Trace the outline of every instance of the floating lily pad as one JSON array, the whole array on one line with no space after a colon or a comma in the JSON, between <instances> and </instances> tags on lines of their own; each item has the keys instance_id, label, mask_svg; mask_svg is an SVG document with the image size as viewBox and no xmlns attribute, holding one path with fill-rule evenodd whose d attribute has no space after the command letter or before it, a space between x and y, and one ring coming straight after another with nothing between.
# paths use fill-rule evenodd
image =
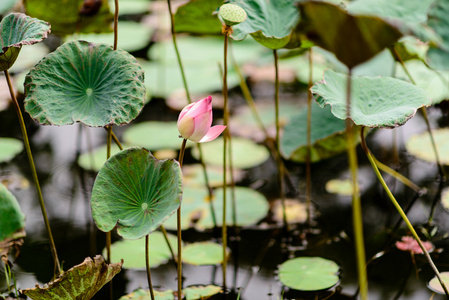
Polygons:
<instances>
[{"instance_id":1,"label":"floating lily pad","mask_svg":"<svg viewBox=\"0 0 449 300\"><path fill-rule=\"evenodd\" d=\"M342 180L338 179L333 179L326 182L325 188L328 193L336 194L344 196L351 196L353 193L352 181L349 179Z\"/></svg>"},{"instance_id":2,"label":"floating lily pad","mask_svg":"<svg viewBox=\"0 0 449 300\"><path fill-rule=\"evenodd\" d=\"M146 290L139 289L127 295L121 297L119 300L146 300L151 299L150 291ZM169 290L161 291L153 290L155 298L155 300L175 300L175 297L173 293L173 290Z\"/></svg>"},{"instance_id":3,"label":"floating lily pad","mask_svg":"<svg viewBox=\"0 0 449 300\"><path fill-rule=\"evenodd\" d=\"M242 169L254 167L259 165L266 161L269 158L270 154L267 148L255 143L250 140L236 137L232 137L232 149L233 167ZM220 137L215 140L202 145L202 151L208 154L203 157L204 163L219 166L223 166L223 138ZM199 159L198 149L192 149L192 155L197 159Z\"/></svg>"},{"instance_id":4,"label":"floating lily pad","mask_svg":"<svg viewBox=\"0 0 449 300\"><path fill-rule=\"evenodd\" d=\"M150 8L150 1L148 0L121 0L119 3L119 15L136 14L142 14L148 12ZM113 10L115 6L115 1L113 0L109 0L108 3L109 3L109 7Z\"/></svg>"},{"instance_id":5,"label":"floating lily pad","mask_svg":"<svg viewBox=\"0 0 449 300\"><path fill-rule=\"evenodd\" d=\"M53 281L47 284L42 288L38 287L31 289L21 290L22 293L34 300L63 299L72 300L79 299L90 299L121 270L122 263L110 264L106 264L103 257L99 255L96 255L93 261L91 258L86 258L84 262L72 268L65 272L59 277Z\"/></svg>"},{"instance_id":6,"label":"floating lily pad","mask_svg":"<svg viewBox=\"0 0 449 300\"><path fill-rule=\"evenodd\" d=\"M410 137L406 143L406 148L409 153L423 160L430 162L436 162L434 151L432 151L432 144L428 132L423 133L419 134ZM449 165L449 129L438 129L432 131L438 153L439 153L440 162L445 165Z\"/></svg>"},{"instance_id":7,"label":"floating lily pad","mask_svg":"<svg viewBox=\"0 0 449 300\"><path fill-rule=\"evenodd\" d=\"M20 231L24 229L25 225L25 217L21 210L18 202L14 195L0 182L0 242L12 237L15 233Z\"/></svg>"},{"instance_id":8,"label":"floating lily pad","mask_svg":"<svg viewBox=\"0 0 449 300\"><path fill-rule=\"evenodd\" d=\"M448 61L449 53L449 20L447 17L449 13L449 2L445 0L435 0L428 14L428 20L427 24L432 28L440 35L442 40L442 44L437 47L432 47L429 49L427 54L428 62L433 68L449 70L449 59Z\"/></svg>"},{"instance_id":9,"label":"floating lily pad","mask_svg":"<svg viewBox=\"0 0 449 300\"><path fill-rule=\"evenodd\" d=\"M422 89L404 81L392 78L384 77L370 77L354 76L352 79L351 102L351 118L356 125L361 125L369 127L382 127L393 128L402 125L415 114L417 109L431 104L430 100ZM329 104L332 112L338 119L345 119L347 115L346 110L346 86L347 76L329 70L324 73L324 79L313 86L312 91L319 105L323 107Z\"/></svg>"},{"instance_id":10,"label":"floating lily pad","mask_svg":"<svg viewBox=\"0 0 449 300\"><path fill-rule=\"evenodd\" d=\"M141 238L134 240L122 240L115 242L111 245L111 262L119 262L123 259L124 263L122 268L129 269L145 269L146 267L145 238ZM154 268L169 261L172 258L170 250L162 233L157 231L150 234L149 237L149 263L151 268ZM176 255L177 252L177 237L168 233L168 239ZM106 255L106 249L103 250L103 255Z\"/></svg>"},{"instance_id":11,"label":"floating lily pad","mask_svg":"<svg viewBox=\"0 0 449 300\"><path fill-rule=\"evenodd\" d=\"M145 98L144 73L134 57L122 50L113 50L109 45L88 43L84 41L75 41L64 44L45 58L30 71L25 80L25 108L38 123L49 125L68 125L78 121L90 126L99 127L112 124L120 125L128 123L138 115L143 107Z\"/></svg>"},{"instance_id":12,"label":"floating lily pad","mask_svg":"<svg viewBox=\"0 0 449 300\"><path fill-rule=\"evenodd\" d=\"M83 0L27 0L23 2L28 15L47 21L52 25L52 33L59 35L64 35L71 34L75 32L81 32L85 33L92 32L111 32L112 28L113 16L109 9L108 0L101 0L101 4L98 9L88 10L83 5L85 1Z\"/></svg>"},{"instance_id":13,"label":"floating lily pad","mask_svg":"<svg viewBox=\"0 0 449 300\"><path fill-rule=\"evenodd\" d=\"M445 294L444 290L439 281L437 277L435 276L428 284L429 289L439 294ZM440 272L440 276L446 287L449 286L449 272Z\"/></svg>"},{"instance_id":14,"label":"floating lily pad","mask_svg":"<svg viewBox=\"0 0 449 300\"><path fill-rule=\"evenodd\" d=\"M0 163L3 162L7 162L14 158L17 154L21 153L23 149L23 142L17 139L13 138L0 137Z\"/></svg>"},{"instance_id":15,"label":"floating lily pad","mask_svg":"<svg viewBox=\"0 0 449 300\"><path fill-rule=\"evenodd\" d=\"M179 163L173 160L156 160L148 150L140 148L131 148L122 151L113 156L103 165L96 178L93 188L91 198L92 216L98 228L106 233L116 227L118 234L127 239L134 239L142 237L157 229L169 216L175 212L181 203L182 181Z\"/></svg>"},{"instance_id":16,"label":"floating lily pad","mask_svg":"<svg viewBox=\"0 0 449 300\"><path fill-rule=\"evenodd\" d=\"M205 187L205 180L203 167L199 164L192 165L183 165L183 184L194 187ZM215 166L208 165L206 168L208 179L209 185L212 187L219 187L223 185L223 168ZM234 182L238 182L243 179L244 175L244 171L234 168L233 178ZM230 170L228 170L227 180L228 184L231 184Z\"/></svg>"},{"instance_id":17,"label":"floating lily pad","mask_svg":"<svg viewBox=\"0 0 449 300\"><path fill-rule=\"evenodd\" d=\"M311 154L311 161L316 162L344 152L347 148L345 130L345 122L335 117L331 112L329 107L320 108L316 103L312 103L312 108L311 141L312 145ZM301 162L305 162L307 158L307 108L303 108L300 113L291 118L290 122L285 126L283 135L281 139L281 150L284 156L294 161Z\"/></svg>"},{"instance_id":18,"label":"floating lily pad","mask_svg":"<svg viewBox=\"0 0 449 300\"><path fill-rule=\"evenodd\" d=\"M299 200L295 199L284 199L285 203L285 210L286 220L288 224L299 224L307 222L307 217L308 211L307 204L299 202ZM277 199L274 203L273 208L273 217L279 224L283 223L284 210L281 199Z\"/></svg>"},{"instance_id":19,"label":"floating lily pad","mask_svg":"<svg viewBox=\"0 0 449 300\"><path fill-rule=\"evenodd\" d=\"M350 68L351 68L369 59L387 47L391 46L403 35L400 31L385 21L377 17L367 16L355 16L348 13L338 6L329 3L317 1L307 1L299 3L301 19L295 30L298 34L304 33L313 43L335 54L337 58ZM346 37L344 38L335 38L337 37Z\"/></svg>"},{"instance_id":20,"label":"floating lily pad","mask_svg":"<svg viewBox=\"0 0 449 300\"><path fill-rule=\"evenodd\" d=\"M242 40L249 34L262 45L271 49L279 49L285 47L289 43L292 31L299 19L299 13L295 4L296 0L280 0L276 1L254 0L241 1L239 0L233 0L228 3L239 5L247 12L248 16L247 20L233 27L234 31L232 37L238 40Z\"/></svg>"},{"instance_id":21,"label":"floating lily pad","mask_svg":"<svg viewBox=\"0 0 449 300\"><path fill-rule=\"evenodd\" d=\"M12 13L3 18L0 24L0 36L1 40L0 61L0 71L8 70L15 62L23 45L31 45L39 42L46 38L50 30L50 25L47 23L38 19L30 17L21 13Z\"/></svg>"},{"instance_id":22,"label":"floating lily pad","mask_svg":"<svg viewBox=\"0 0 449 300\"><path fill-rule=\"evenodd\" d=\"M214 227L210 206L208 193L206 189L192 188L185 186L183 193L183 197L181 227L183 230L192 227L202 230ZM269 208L268 202L263 195L256 191L249 188L241 187L235 187L236 201L236 216L237 226L245 227L255 224L267 215ZM223 189L216 189L212 202L218 227L222 225L223 203ZM227 224L233 224L232 216L231 191L228 187L227 194ZM165 228L176 230L176 216L173 216L164 223Z\"/></svg>"},{"instance_id":23,"label":"floating lily pad","mask_svg":"<svg viewBox=\"0 0 449 300\"><path fill-rule=\"evenodd\" d=\"M107 144L102 146L95 149L91 152L86 152L82 154L78 157L77 163L84 169L98 172L106 161L107 153ZM111 156L121 151L115 143L111 143ZM129 148L128 146L124 146L124 149Z\"/></svg>"},{"instance_id":24,"label":"floating lily pad","mask_svg":"<svg viewBox=\"0 0 449 300\"><path fill-rule=\"evenodd\" d=\"M178 8L175 15L175 26L176 32L185 32L201 34L221 34L221 24L218 18L213 13L223 4L224 0L190 0L189 2L179 7Z\"/></svg>"},{"instance_id":25,"label":"floating lily pad","mask_svg":"<svg viewBox=\"0 0 449 300\"><path fill-rule=\"evenodd\" d=\"M339 271L339 267L335 262L319 257L298 257L287 261L280 265L279 270L279 281L286 286L297 290L308 291L314 291L327 289L336 285L339 281L338 273Z\"/></svg>"},{"instance_id":26,"label":"floating lily pad","mask_svg":"<svg viewBox=\"0 0 449 300\"><path fill-rule=\"evenodd\" d=\"M153 33L154 29L145 24L141 23L134 22L128 21L120 21L118 24L118 37L117 48L130 52L136 51L142 49L149 44L151 37ZM82 40L90 42L97 43L107 44L112 46L114 42L114 33L103 33L97 34L93 33L87 34L77 34L69 36L64 40L68 41L77 40ZM119 9L122 10L121 6Z\"/></svg>"},{"instance_id":27,"label":"floating lily pad","mask_svg":"<svg viewBox=\"0 0 449 300\"><path fill-rule=\"evenodd\" d=\"M209 285L205 286L191 286L184 289L183 292L185 294L186 300L208 299L210 297L221 292L223 288L216 286L212 285Z\"/></svg>"},{"instance_id":28,"label":"floating lily pad","mask_svg":"<svg viewBox=\"0 0 449 300\"><path fill-rule=\"evenodd\" d=\"M183 262L194 265L217 265L223 263L223 246L219 244L211 242L196 242L183 247L182 254L182 258ZM227 261L229 255L229 251L227 251L227 255L226 259Z\"/></svg>"},{"instance_id":29,"label":"floating lily pad","mask_svg":"<svg viewBox=\"0 0 449 300\"><path fill-rule=\"evenodd\" d=\"M179 136L179 132L177 126L177 122L148 121L134 124L125 130L123 137L125 143L144 147L151 150L172 149L177 150L181 148L182 140ZM193 142L188 142L186 146L189 147L193 145Z\"/></svg>"}]
</instances>

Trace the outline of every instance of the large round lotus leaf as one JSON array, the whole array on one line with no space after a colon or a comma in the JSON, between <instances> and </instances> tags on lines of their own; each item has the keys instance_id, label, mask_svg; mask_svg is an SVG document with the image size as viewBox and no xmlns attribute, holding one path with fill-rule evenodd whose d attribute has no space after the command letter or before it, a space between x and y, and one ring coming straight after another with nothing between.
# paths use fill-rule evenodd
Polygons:
<instances>
[{"instance_id":1,"label":"large round lotus leaf","mask_svg":"<svg viewBox=\"0 0 449 300\"><path fill-rule=\"evenodd\" d=\"M347 8L348 12L355 15L376 16L383 18L403 32L404 34L408 34L412 33L424 41L437 41L437 35L427 28L424 23L427 19L427 14L432 4L433 0L382 0L376 1L376 5L372 5L371 0L356 0L348 3Z\"/></svg>"},{"instance_id":2,"label":"large round lotus leaf","mask_svg":"<svg viewBox=\"0 0 449 300\"><path fill-rule=\"evenodd\" d=\"M408 139L406 143L406 148L409 153L423 160L430 162L436 162L434 151L432 151L432 145L430 137L427 131L423 133L415 135ZM438 129L432 131L440 161L443 165L449 165L449 129Z\"/></svg>"},{"instance_id":3,"label":"large round lotus leaf","mask_svg":"<svg viewBox=\"0 0 449 300\"><path fill-rule=\"evenodd\" d=\"M207 299L212 296L221 292L223 288L216 286L212 285L209 285L205 286L191 286L184 289L183 290L184 295L185 293L186 300L190 300Z\"/></svg>"},{"instance_id":4,"label":"large round lotus leaf","mask_svg":"<svg viewBox=\"0 0 449 300\"><path fill-rule=\"evenodd\" d=\"M19 0L4 0L0 2L0 14L3 14L9 11L14 5Z\"/></svg>"},{"instance_id":5,"label":"large round lotus leaf","mask_svg":"<svg viewBox=\"0 0 449 300\"><path fill-rule=\"evenodd\" d=\"M429 289L439 294L445 294L444 290L439 281L437 277L435 276L428 284ZM448 287L449 285L449 272L440 272L440 276L445 286Z\"/></svg>"},{"instance_id":6,"label":"large round lotus leaf","mask_svg":"<svg viewBox=\"0 0 449 300\"><path fill-rule=\"evenodd\" d=\"M1 46L0 53L0 71L8 70L15 62L23 45L31 45L39 42L46 38L50 30L50 25L47 23L38 19L27 16L21 13L14 13L6 16L0 23L0 36L1 40L0 42Z\"/></svg>"},{"instance_id":7,"label":"large round lotus leaf","mask_svg":"<svg viewBox=\"0 0 449 300\"><path fill-rule=\"evenodd\" d=\"M338 59L351 68L369 59L385 48L393 45L402 35L400 31L378 17L366 16L354 16L349 14L338 6L324 2L312 1L306 1L299 4L301 19L295 30L297 34L303 33L313 42L317 45L325 49L334 53Z\"/></svg>"},{"instance_id":8,"label":"large round lotus leaf","mask_svg":"<svg viewBox=\"0 0 449 300\"><path fill-rule=\"evenodd\" d=\"M229 2L240 6L247 12L248 18L243 22L233 27L234 31L232 37L238 40L244 39L249 33L257 41L261 44L271 49L278 49L282 48L288 44L292 31L299 19L299 13L295 5L296 0L280 0L276 1L254 0L241 1L239 0L233 0Z\"/></svg>"},{"instance_id":9,"label":"large round lotus leaf","mask_svg":"<svg viewBox=\"0 0 449 300\"><path fill-rule=\"evenodd\" d=\"M178 7L175 16L175 28L176 32L184 32L202 34L220 34L222 26L217 16L213 14L223 3L223 0L190 0L189 2Z\"/></svg>"},{"instance_id":10,"label":"large round lotus leaf","mask_svg":"<svg viewBox=\"0 0 449 300\"><path fill-rule=\"evenodd\" d=\"M335 117L331 112L329 107L320 108L316 103L312 103L311 140L312 145L310 158L313 163L333 156L343 152L347 149L345 130L345 122ZM290 122L285 126L283 135L281 139L281 151L286 158L299 162L305 162L307 158L307 108L303 108L298 114L291 118Z\"/></svg>"},{"instance_id":11,"label":"large round lotus leaf","mask_svg":"<svg viewBox=\"0 0 449 300\"><path fill-rule=\"evenodd\" d=\"M21 210L18 202L14 195L0 182L0 242L6 239L11 237L14 233L20 231L25 227L25 217Z\"/></svg>"},{"instance_id":12,"label":"large round lotus leaf","mask_svg":"<svg viewBox=\"0 0 449 300\"><path fill-rule=\"evenodd\" d=\"M98 172L107 160L107 145L104 145L97 148L90 152L85 152L79 156L77 162L83 169ZM121 151L115 143L111 143L111 156ZM125 149L130 147L122 145Z\"/></svg>"},{"instance_id":13,"label":"large round lotus leaf","mask_svg":"<svg viewBox=\"0 0 449 300\"><path fill-rule=\"evenodd\" d=\"M416 60L412 60L405 62L407 69L412 75L415 82L417 86L425 90L428 96L432 100L432 104L437 104L444 100L449 99L449 71L436 71L428 68L422 61ZM408 76L407 76L402 68L398 68L396 72L396 77L406 80L408 80Z\"/></svg>"},{"instance_id":14,"label":"large round lotus leaf","mask_svg":"<svg viewBox=\"0 0 449 300\"><path fill-rule=\"evenodd\" d=\"M151 299L151 295L149 291L147 290L145 290L139 289L131 293L121 297L119 300L146 300ZM175 300L175 297L173 293L173 290L169 290L161 291L153 290L155 298L155 300Z\"/></svg>"},{"instance_id":15,"label":"large round lotus leaf","mask_svg":"<svg viewBox=\"0 0 449 300\"><path fill-rule=\"evenodd\" d=\"M2 137L1 139L0 137L0 163L9 161L13 158L23 150L23 142L19 140L12 138L6 138Z\"/></svg>"},{"instance_id":16,"label":"large round lotus leaf","mask_svg":"<svg viewBox=\"0 0 449 300\"><path fill-rule=\"evenodd\" d=\"M319 257L298 257L287 261L280 265L279 270L279 279L282 284L293 289L305 291L314 291L327 289L335 285L339 282L338 271L339 273L339 267L335 262Z\"/></svg>"},{"instance_id":17,"label":"large round lotus leaf","mask_svg":"<svg viewBox=\"0 0 449 300\"><path fill-rule=\"evenodd\" d=\"M200 230L208 229L214 227L210 206L209 196L206 189L184 187L182 208L181 209L182 214L181 229L187 229L190 227L194 227ZM241 227L253 225L255 224L267 215L269 208L268 202L262 194L254 190L243 187L235 187L236 203L236 225ZM223 189L216 189L212 202L218 227L222 225L223 203ZM227 224L233 224L232 211L232 191L228 187L227 194ZM176 230L176 216L173 216L164 223L165 228Z\"/></svg>"},{"instance_id":18,"label":"large round lotus leaf","mask_svg":"<svg viewBox=\"0 0 449 300\"><path fill-rule=\"evenodd\" d=\"M90 32L111 32L112 28L113 16L109 9L108 0L94 1L101 4L98 6L93 5L91 10L88 4L93 1L77 0L27 0L23 2L28 15L47 21L52 25L52 33L59 35L65 35L77 32L89 33Z\"/></svg>"},{"instance_id":19,"label":"large round lotus leaf","mask_svg":"<svg viewBox=\"0 0 449 300\"><path fill-rule=\"evenodd\" d=\"M424 90L407 82L393 78L385 77L372 77L352 76L351 103L351 118L356 125L361 125L369 127L382 127L393 128L402 125L415 114L417 109L432 104ZM324 73L324 79L313 86L311 90L320 106L330 105L332 113L339 119L346 119L347 115L346 110L346 94L347 76L329 70Z\"/></svg>"},{"instance_id":20,"label":"large round lotus leaf","mask_svg":"<svg viewBox=\"0 0 449 300\"><path fill-rule=\"evenodd\" d=\"M254 167L259 165L266 161L269 158L270 154L267 148L257 144L250 140L236 137L232 137L232 157L233 167L242 169ZM219 166L223 166L223 138L219 137L214 141L202 144L202 150L205 155L203 155L203 161L207 164ZM199 159L199 151L195 147L192 151L192 155L197 159Z\"/></svg>"},{"instance_id":21,"label":"large round lotus leaf","mask_svg":"<svg viewBox=\"0 0 449 300\"><path fill-rule=\"evenodd\" d=\"M42 124L53 125L68 125L78 121L90 126L99 127L112 124L120 125L128 123L136 117L143 107L145 98L144 73L134 57L122 50L113 50L109 45L88 43L84 41L72 41L64 44L42 60L30 71L25 80L25 108L35 120Z\"/></svg>"},{"instance_id":22,"label":"large round lotus leaf","mask_svg":"<svg viewBox=\"0 0 449 300\"><path fill-rule=\"evenodd\" d=\"M429 15L427 25L433 29L440 35L442 40L442 44L437 47L432 47L429 49L427 54L428 62L433 68L449 70L449 59L448 61L449 53L449 18L447 17L449 14L449 1L443 0L435 0L428 14Z\"/></svg>"},{"instance_id":23,"label":"large round lotus leaf","mask_svg":"<svg viewBox=\"0 0 449 300\"><path fill-rule=\"evenodd\" d=\"M115 242L111 245L111 262L119 262L123 259L124 263L122 268L131 269L145 269L146 265L145 238L130 240L122 240ZM169 261L172 258L170 250L162 233L160 232L154 232L149 235L149 263L151 268L154 268ZM177 237L168 233L168 239L175 254L177 253ZM103 251L103 255L106 255L106 247Z\"/></svg>"},{"instance_id":24,"label":"large round lotus leaf","mask_svg":"<svg viewBox=\"0 0 449 300\"><path fill-rule=\"evenodd\" d=\"M182 259L184 263L195 265L217 265L223 263L223 246L219 244L212 242L196 242L183 247L182 254ZM226 255L229 256L229 249Z\"/></svg>"},{"instance_id":25,"label":"large round lotus leaf","mask_svg":"<svg viewBox=\"0 0 449 300\"><path fill-rule=\"evenodd\" d=\"M98 228L106 233L116 227L118 234L127 239L136 239L144 236L155 230L160 225L172 214L176 211L181 202L182 186L182 177L179 163L173 160L156 160L148 150L140 148L131 148L122 151L111 157L104 165L99 172L94 183L91 198L92 216Z\"/></svg>"},{"instance_id":26,"label":"large round lotus leaf","mask_svg":"<svg viewBox=\"0 0 449 300\"><path fill-rule=\"evenodd\" d=\"M143 147L151 150L172 149L180 149L182 144L182 138L179 138L179 132L177 128L177 122L147 121L131 125L123 134L123 139L125 143ZM193 142L188 142L186 146L189 147L193 145Z\"/></svg>"},{"instance_id":27,"label":"large round lotus leaf","mask_svg":"<svg viewBox=\"0 0 449 300\"><path fill-rule=\"evenodd\" d=\"M42 289L38 286L32 289L21 290L22 293L34 300L62 299L69 300L90 299L107 283L112 280L115 275L121 271L122 262L114 264L107 264L102 256L96 255L93 260L90 258L86 258L84 262L70 269L53 281L46 284Z\"/></svg>"},{"instance_id":28,"label":"large round lotus leaf","mask_svg":"<svg viewBox=\"0 0 449 300\"><path fill-rule=\"evenodd\" d=\"M117 48L130 52L136 51L141 49L148 45L150 41L153 31L153 29L144 23L140 23L128 21L120 21L118 24L118 39ZM107 44L112 46L114 42L114 33L101 33L97 34L93 33L88 34L76 34L69 36L65 39L66 41L77 40L82 40L90 42L97 43Z\"/></svg>"}]
</instances>

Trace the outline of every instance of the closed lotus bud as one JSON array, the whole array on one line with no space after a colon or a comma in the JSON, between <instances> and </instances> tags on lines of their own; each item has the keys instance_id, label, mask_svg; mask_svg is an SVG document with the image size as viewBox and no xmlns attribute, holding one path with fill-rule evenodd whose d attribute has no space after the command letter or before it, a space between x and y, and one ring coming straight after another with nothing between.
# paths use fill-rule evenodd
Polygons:
<instances>
[{"instance_id":1,"label":"closed lotus bud","mask_svg":"<svg viewBox=\"0 0 449 300\"><path fill-rule=\"evenodd\" d=\"M178 118L177 126L180 134L183 138L199 143L211 141L217 138L224 130L227 127L222 125L211 126L213 118L212 117L212 97L209 96L205 98L190 104L183 108Z\"/></svg>"}]
</instances>

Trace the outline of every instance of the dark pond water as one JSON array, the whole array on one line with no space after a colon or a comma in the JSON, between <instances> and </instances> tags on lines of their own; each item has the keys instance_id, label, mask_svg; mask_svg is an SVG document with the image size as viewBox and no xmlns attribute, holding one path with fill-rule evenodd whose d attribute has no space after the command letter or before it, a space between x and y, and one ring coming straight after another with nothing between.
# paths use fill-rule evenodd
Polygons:
<instances>
[{"instance_id":1,"label":"dark pond water","mask_svg":"<svg viewBox=\"0 0 449 300\"><path fill-rule=\"evenodd\" d=\"M350 299L357 292L357 277L355 273L355 255L352 242L351 201L350 197L331 195L325 191L324 186L329 179L348 177L346 156L343 154L332 159L312 165L313 191L313 200L316 212L314 229L308 234L304 225L295 225L293 230L285 234L280 227L272 224L268 218L258 226L240 229L237 234L231 234L230 247L233 253L228 268L228 286L236 293L241 290L240 299L325 299L330 294L296 294L283 288L276 278L276 267L288 258L299 256L320 256L337 262L341 267L341 282L332 299ZM80 263L87 257L101 253L105 242L104 233L98 231L92 221L90 212L89 197L95 174L83 171L76 164L77 152L87 150L86 133L93 146L105 143L105 129L83 128L83 139L78 140L80 125L60 127L37 127L30 121L29 126L34 154L59 255L65 269ZM395 249L392 242L407 232L403 226L397 232L391 232L399 217L382 190L362 153L359 153L366 241L368 258L381 251L387 252L368 265L370 299L430 299L433 293L427 289L426 284L434 275L422 256L416 255L413 260L409 253ZM33 288L37 282L41 285L51 279L53 272L53 264L39 207L32 184L29 189L17 187L13 190L26 216L26 226L27 236L13 270L20 288ZM438 186L437 169L434 165L417 160L400 152L401 171L418 184L428 188L429 194L419 198L407 214L416 226L426 223ZM444 233L449 232L448 214L437 204L435 220L438 231L435 245L440 250L432 254L440 271L449 270L448 243ZM257 188L271 200L277 194L275 168L273 159L260 166L250 170L242 183L251 184L262 178L267 182ZM147 288L146 272L142 270L124 270L113 279L114 299L141 287ZM209 266L199 267L184 265L185 285L202 284L222 284L222 268ZM380 130L371 134L368 141L373 151L382 162L392 162L392 130ZM154 285L163 289L176 289L176 272L172 261L152 270ZM32 182L26 157L23 152L10 163L0 165L0 176L21 176ZM0 135L21 138L14 110L0 111ZM137 121L149 119L162 113L170 119L176 118L176 113L172 112L158 99L148 105ZM398 131L398 143L401 148L408 135L424 130L424 124L420 116L416 116ZM305 190L305 169L303 165L288 163L294 184L301 191ZM386 177L399 201L404 208L414 197L413 193ZM183 239L187 242L214 239L214 233L189 230L183 234ZM443 117L437 108L429 112L434 125ZM93 299L106 299L106 291L100 291ZM6 288L4 276L0 274L0 291ZM304 200L304 192L299 192L300 201ZM121 128L117 128L116 132L120 136ZM231 295L228 299L237 298Z\"/></svg>"}]
</instances>

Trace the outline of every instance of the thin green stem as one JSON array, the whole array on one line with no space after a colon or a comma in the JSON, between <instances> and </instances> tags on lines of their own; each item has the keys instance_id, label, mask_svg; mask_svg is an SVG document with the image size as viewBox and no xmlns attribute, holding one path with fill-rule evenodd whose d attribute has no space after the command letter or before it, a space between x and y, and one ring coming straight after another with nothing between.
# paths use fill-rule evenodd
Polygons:
<instances>
[{"instance_id":1,"label":"thin green stem","mask_svg":"<svg viewBox=\"0 0 449 300\"><path fill-rule=\"evenodd\" d=\"M222 227L222 239L223 249L222 247L223 258L226 258L227 240L227 226L226 222L227 202L227 157L226 153L228 140L229 128L227 128L225 134L223 134L223 204ZM225 126L228 126L228 99L227 76L227 55L229 35L232 29L226 25L222 25L224 26L222 31L224 35L224 52L223 75L223 90L222 90L224 101L224 118L223 122ZM223 281L223 288L226 289L226 278L227 260L223 259L222 267Z\"/></svg>"},{"instance_id":2,"label":"thin green stem","mask_svg":"<svg viewBox=\"0 0 449 300\"><path fill-rule=\"evenodd\" d=\"M444 181L446 176L444 169L442 166L441 162L432 130L428 117L427 112L426 106L422 106L420 110L421 110L423 117L425 121L433 149L436 160L436 161L441 178L442 181ZM408 70L403 61L399 53L395 47L393 47L392 50L393 55L399 62L410 81L413 85L416 85L416 82L409 71Z\"/></svg>"},{"instance_id":3,"label":"thin green stem","mask_svg":"<svg viewBox=\"0 0 449 300\"><path fill-rule=\"evenodd\" d=\"M183 281L182 272L182 254L181 223L181 205L180 205L177 211L177 238L178 254L177 263L178 269L177 267L178 289L178 299L182 299L182 285ZM181 169L182 168L183 160L184 157L187 140L188 139L183 139L183 140L180 151L178 161L180 165Z\"/></svg>"},{"instance_id":4,"label":"thin green stem","mask_svg":"<svg viewBox=\"0 0 449 300\"><path fill-rule=\"evenodd\" d=\"M286 214L285 196L284 175L284 167L279 149L280 149L280 132L279 109L279 73L278 58L278 54L276 48L273 51L274 58L275 76L275 92L274 96L275 108L275 119L276 135L275 139L276 147L276 160L278 172L278 184L280 191L280 196L282 208L283 216L283 221L284 229L288 232L288 224Z\"/></svg>"},{"instance_id":5,"label":"thin green stem","mask_svg":"<svg viewBox=\"0 0 449 300\"><path fill-rule=\"evenodd\" d=\"M145 238L145 251L146 255L145 255L147 274L147 278L150 292L151 298L153 300L155 299L152 282L151 279L150 267L149 258L149 235L146 235Z\"/></svg>"},{"instance_id":6,"label":"thin green stem","mask_svg":"<svg viewBox=\"0 0 449 300\"><path fill-rule=\"evenodd\" d=\"M372 167L382 186L403 220L406 224L409 230L419 245L434 272L442 287L448 299L449 299L449 294L447 289L442 279L438 270L430 256L428 252L407 216L404 212L385 182L377 166L374 158L367 146L362 129L361 134L361 145L367 157L370 162Z\"/></svg>"},{"instance_id":7,"label":"thin green stem","mask_svg":"<svg viewBox=\"0 0 449 300\"><path fill-rule=\"evenodd\" d=\"M107 155L106 159L109 159L111 155L111 151L112 135L112 125L110 125L106 127L107 133ZM109 231L110 232L106 232L106 244L107 256L106 260L108 264L111 263L111 232Z\"/></svg>"},{"instance_id":8,"label":"thin green stem","mask_svg":"<svg viewBox=\"0 0 449 300\"><path fill-rule=\"evenodd\" d=\"M310 227L312 223L311 219L312 214L311 197L312 199L311 190L312 192L311 169L311 151L312 147L311 136L312 124L311 126L312 118L312 94L311 90L313 83L313 59L312 48L310 48L308 57L309 59L309 77L307 99L307 145L306 168L306 192L307 214L307 222Z\"/></svg>"},{"instance_id":9,"label":"thin green stem","mask_svg":"<svg viewBox=\"0 0 449 300\"><path fill-rule=\"evenodd\" d=\"M362 211L357 172L358 166L356 151L356 145L354 136L353 125L351 118L350 107L351 109L351 91L352 69L349 69L347 81L347 88L346 92L347 98L346 108L347 112L346 124L347 146L348 160L351 173L352 185L352 205L353 213L352 213L355 242L357 261L358 277L360 288L361 299L368 299L368 284L366 270L366 263L364 242L363 229Z\"/></svg>"},{"instance_id":10,"label":"thin green stem","mask_svg":"<svg viewBox=\"0 0 449 300\"><path fill-rule=\"evenodd\" d=\"M161 232L162 232L167 245L171 254L172 258L176 265L175 266L177 269L176 257L172 246L168 238L168 235L166 230L164 226L162 224L160 227Z\"/></svg>"},{"instance_id":11,"label":"thin green stem","mask_svg":"<svg viewBox=\"0 0 449 300\"><path fill-rule=\"evenodd\" d=\"M62 273L62 270L59 261L56 248L53 237L48 218L42 193L39 182L38 177L33 158L25 124L21 110L19 105L13 88L8 70L5 70L4 72L12 101L18 116L20 126L27 155L32 173L33 180L37 191L38 199L43 217L49 240L51 252L53 257L55 268L55 274L56 276Z\"/></svg>"}]
</instances>

